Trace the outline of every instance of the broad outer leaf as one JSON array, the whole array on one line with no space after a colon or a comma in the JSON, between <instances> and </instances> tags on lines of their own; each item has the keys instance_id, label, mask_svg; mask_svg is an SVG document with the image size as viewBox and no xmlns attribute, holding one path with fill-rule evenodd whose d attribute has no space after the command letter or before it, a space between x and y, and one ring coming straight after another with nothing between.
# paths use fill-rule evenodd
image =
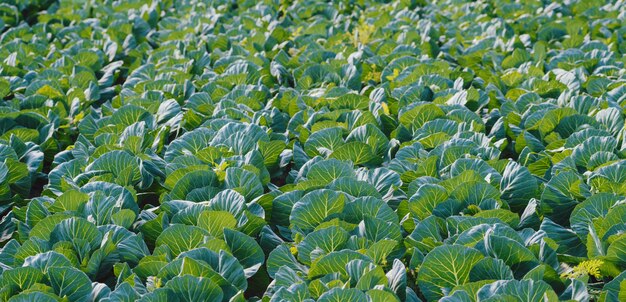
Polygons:
<instances>
[{"instance_id":1,"label":"broad outer leaf","mask_svg":"<svg viewBox=\"0 0 626 302\"><path fill-rule=\"evenodd\" d=\"M458 245L443 245L436 248L426 255L423 263L418 272L418 286L428 301L434 301L444 296L446 292L456 286L469 282L470 271L477 262L484 258L483 254L474 249Z\"/></svg>"}]
</instances>

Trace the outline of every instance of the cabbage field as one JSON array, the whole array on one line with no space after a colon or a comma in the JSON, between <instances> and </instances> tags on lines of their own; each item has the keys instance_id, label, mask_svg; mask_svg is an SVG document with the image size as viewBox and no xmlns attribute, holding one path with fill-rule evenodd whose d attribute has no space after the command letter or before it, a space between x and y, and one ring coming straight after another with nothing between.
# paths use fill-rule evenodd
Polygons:
<instances>
[{"instance_id":1,"label":"cabbage field","mask_svg":"<svg viewBox=\"0 0 626 302\"><path fill-rule=\"evenodd\" d=\"M626 0L434 0L334 0L0 0L0 301L284 302L491 301L626 301Z\"/></svg>"}]
</instances>

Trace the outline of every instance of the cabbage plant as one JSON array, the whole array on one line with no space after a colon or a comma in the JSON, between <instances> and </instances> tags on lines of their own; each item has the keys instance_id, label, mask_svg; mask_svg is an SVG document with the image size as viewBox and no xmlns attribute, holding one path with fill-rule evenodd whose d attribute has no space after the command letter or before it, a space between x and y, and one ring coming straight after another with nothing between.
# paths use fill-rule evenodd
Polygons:
<instances>
[{"instance_id":1,"label":"cabbage plant","mask_svg":"<svg viewBox=\"0 0 626 302\"><path fill-rule=\"evenodd\" d=\"M0 9L0 301L203 301L324 302L435 301L458 302L517 301L626 301L626 4L623 0L539 1L460 1L178 0L3 0Z\"/></svg>"}]
</instances>

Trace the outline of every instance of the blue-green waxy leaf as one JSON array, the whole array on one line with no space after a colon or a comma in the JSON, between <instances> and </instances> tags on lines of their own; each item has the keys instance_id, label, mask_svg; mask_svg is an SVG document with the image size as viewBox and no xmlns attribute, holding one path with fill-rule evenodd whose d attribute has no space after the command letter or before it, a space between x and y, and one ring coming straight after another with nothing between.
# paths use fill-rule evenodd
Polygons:
<instances>
[{"instance_id":1,"label":"blue-green waxy leaf","mask_svg":"<svg viewBox=\"0 0 626 302\"><path fill-rule=\"evenodd\" d=\"M286 266L295 271L305 274L308 272L308 267L299 263L294 256L290 250L290 248L285 245L280 245L274 250L269 254L267 261L267 270L270 277L274 278L275 275L281 267Z\"/></svg>"},{"instance_id":2,"label":"blue-green waxy leaf","mask_svg":"<svg viewBox=\"0 0 626 302\"><path fill-rule=\"evenodd\" d=\"M596 114L595 119L608 131L614 136L618 134L620 130L624 127L624 118L619 109L617 108L608 108L601 110Z\"/></svg>"},{"instance_id":3,"label":"blue-green waxy leaf","mask_svg":"<svg viewBox=\"0 0 626 302\"><path fill-rule=\"evenodd\" d=\"M399 224L391 222L387 222L376 218L365 217L363 221L359 226L359 235L366 238L370 241L375 242L385 239L390 239L398 241L401 240L401 232Z\"/></svg>"},{"instance_id":4,"label":"blue-green waxy leaf","mask_svg":"<svg viewBox=\"0 0 626 302\"><path fill-rule=\"evenodd\" d=\"M374 150L368 145L364 143L355 141L353 142L349 142L339 147L331 153L329 157L337 159L344 161L352 161L356 165L374 164L381 160L374 152Z\"/></svg>"},{"instance_id":5,"label":"blue-green waxy leaf","mask_svg":"<svg viewBox=\"0 0 626 302\"><path fill-rule=\"evenodd\" d=\"M367 125L360 126L352 130L352 131L346 138L346 142L357 141L369 145L372 149L374 155L379 156L384 156L389 143L389 139L385 135L379 128L374 125L370 124L365 124ZM352 160L356 163L358 161Z\"/></svg>"},{"instance_id":6,"label":"blue-green waxy leaf","mask_svg":"<svg viewBox=\"0 0 626 302\"><path fill-rule=\"evenodd\" d=\"M287 192L276 197L272 202L272 222L278 225L289 225L289 219L293 206L304 194L302 191L296 190L294 191Z\"/></svg>"},{"instance_id":7,"label":"blue-green waxy leaf","mask_svg":"<svg viewBox=\"0 0 626 302\"><path fill-rule=\"evenodd\" d=\"M330 155L331 153L339 147L344 144L342 133L342 129L337 127L332 127L334 128L329 128L318 131L311 134L305 144L305 148L306 152L309 156L313 156L319 154L326 156Z\"/></svg>"},{"instance_id":8,"label":"blue-green waxy leaf","mask_svg":"<svg viewBox=\"0 0 626 302\"><path fill-rule=\"evenodd\" d=\"M489 234L493 234L510 238L519 243L523 241L516 231L506 225L498 222L490 223L487 221L481 221L480 218L475 220L477 220L478 225L471 226L466 230L454 237L454 244L464 245L470 247L476 247L480 245L484 245L485 236Z\"/></svg>"},{"instance_id":9,"label":"blue-green waxy leaf","mask_svg":"<svg viewBox=\"0 0 626 302\"><path fill-rule=\"evenodd\" d=\"M137 213L139 212L139 208L137 204L136 197L125 187L116 184L104 182L97 181L95 182L91 182L87 184L81 188L81 192L89 194L91 199L91 197L98 192L104 193L102 194L109 198L113 198L116 202L116 206L123 208L132 210ZM90 206L89 201L85 208L87 208Z\"/></svg>"},{"instance_id":10,"label":"blue-green waxy leaf","mask_svg":"<svg viewBox=\"0 0 626 302\"><path fill-rule=\"evenodd\" d=\"M114 113L111 117L111 123L120 125L124 126L128 126L134 123L142 121L146 122L148 124L154 123L154 117L148 112L144 109L138 106L131 105L127 105L122 107Z\"/></svg>"},{"instance_id":11,"label":"blue-green waxy leaf","mask_svg":"<svg viewBox=\"0 0 626 302\"><path fill-rule=\"evenodd\" d=\"M175 185L172 189L169 195L170 199L179 199L186 200L188 195L195 189L199 189L209 187L217 186L217 178L214 172L210 170L199 170L197 171L193 171L184 175Z\"/></svg>"},{"instance_id":12,"label":"blue-green waxy leaf","mask_svg":"<svg viewBox=\"0 0 626 302\"><path fill-rule=\"evenodd\" d=\"M318 181L322 181L326 183L329 183L333 181L342 177L350 177L354 178L355 174L351 164L349 162L343 161L336 159L330 159L317 162L318 163L313 164L306 175L308 180Z\"/></svg>"},{"instance_id":13,"label":"blue-green waxy leaf","mask_svg":"<svg viewBox=\"0 0 626 302\"><path fill-rule=\"evenodd\" d=\"M30 237L35 237L43 239L49 239L52 231L53 231L57 224L66 219L72 217L68 214L58 213L44 218L40 221L31 229L30 233Z\"/></svg>"},{"instance_id":14,"label":"blue-green waxy leaf","mask_svg":"<svg viewBox=\"0 0 626 302\"><path fill-rule=\"evenodd\" d=\"M513 211L522 211L530 199L536 196L538 189L537 181L527 168L513 161L508 163L502 175L502 179L500 183L501 198L506 201Z\"/></svg>"},{"instance_id":15,"label":"blue-green waxy leaf","mask_svg":"<svg viewBox=\"0 0 626 302\"><path fill-rule=\"evenodd\" d=\"M197 226L206 230L213 236L221 239L224 235L225 229L231 229L236 228L237 224L237 220L231 213L224 211L202 211L197 219Z\"/></svg>"},{"instance_id":16,"label":"blue-green waxy leaf","mask_svg":"<svg viewBox=\"0 0 626 302\"><path fill-rule=\"evenodd\" d=\"M224 238L233 255L236 257L245 269L246 277L250 277L255 274L258 269L264 262L265 256L261 248L255 240L248 236L240 232L230 229L224 229Z\"/></svg>"},{"instance_id":17,"label":"blue-green waxy leaf","mask_svg":"<svg viewBox=\"0 0 626 302\"><path fill-rule=\"evenodd\" d=\"M220 277L217 277L215 273L212 270L209 265L195 259L183 256L176 259L168 263L161 268L156 276L164 280L169 280L177 276L188 275L196 276L200 277L215 278L220 281L222 281Z\"/></svg>"},{"instance_id":18,"label":"blue-green waxy leaf","mask_svg":"<svg viewBox=\"0 0 626 302\"><path fill-rule=\"evenodd\" d=\"M558 223L566 224L569 215L576 205L578 198L582 198L589 197L589 187L585 184L580 176L573 172L563 172L552 178L546 185L541 198L540 204L542 212L549 218Z\"/></svg>"},{"instance_id":19,"label":"blue-green waxy leaf","mask_svg":"<svg viewBox=\"0 0 626 302\"><path fill-rule=\"evenodd\" d=\"M78 191L72 190L68 190L58 197L53 204L49 208L48 206L48 210L54 212L77 211L80 207L82 205L88 201L89 196L86 194Z\"/></svg>"},{"instance_id":20,"label":"blue-green waxy leaf","mask_svg":"<svg viewBox=\"0 0 626 302\"><path fill-rule=\"evenodd\" d=\"M558 298L564 300L566 299L578 301L582 301L589 300L590 297L585 282L575 279L571 279L571 283Z\"/></svg>"},{"instance_id":21,"label":"blue-green waxy leaf","mask_svg":"<svg viewBox=\"0 0 626 302\"><path fill-rule=\"evenodd\" d=\"M133 184L134 182L139 181L140 177L139 165L136 158L127 152L121 151L111 151L102 155L86 168L86 171L98 171L101 173L109 173L116 179L123 177L128 180L127 182L115 181L117 183L121 185ZM129 173L129 176L124 176L124 173Z\"/></svg>"},{"instance_id":22,"label":"blue-green waxy leaf","mask_svg":"<svg viewBox=\"0 0 626 302\"><path fill-rule=\"evenodd\" d=\"M226 211L230 213L237 218L240 218L243 214L245 207L245 200L244 196L233 190L227 189L220 192L211 199L208 204L210 210L221 211Z\"/></svg>"},{"instance_id":23,"label":"blue-green waxy leaf","mask_svg":"<svg viewBox=\"0 0 626 302\"><path fill-rule=\"evenodd\" d=\"M473 282L483 280L510 280L514 278L513 273L509 267L505 263L502 259L496 259L488 257L481 260L475 264L472 268L470 272L470 282Z\"/></svg>"},{"instance_id":24,"label":"blue-green waxy leaf","mask_svg":"<svg viewBox=\"0 0 626 302\"><path fill-rule=\"evenodd\" d=\"M32 267L19 267L14 269L6 270L2 275L2 279L4 286L7 286L11 291L17 292L26 290L36 283L40 282L44 279L44 275L39 269Z\"/></svg>"},{"instance_id":25,"label":"blue-green waxy leaf","mask_svg":"<svg viewBox=\"0 0 626 302\"><path fill-rule=\"evenodd\" d=\"M103 235L105 243L115 245L116 255L110 257L113 259L123 261L131 265L135 265L144 257L150 254L150 253L146 244L141 237L123 227L117 225L109 224L109 225L97 227Z\"/></svg>"},{"instance_id":26,"label":"blue-green waxy leaf","mask_svg":"<svg viewBox=\"0 0 626 302\"><path fill-rule=\"evenodd\" d=\"M49 251L49 252L38 254L34 256L30 256L26 258L23 265L26 267L32 267L41 270L41 272L46 273L49 268L54 267L59 267L72 266L71 262L63 255L53 251Z\"/></svg>"},{"instance_id":27,"label":"blue-green waxy leaf","mask_svg":"<svg viewBox=\"0 0 626 302\"><path fill-rule=\"evenodd\" d=\"M208 232L198 227L185 225L172 225L164 230L158 237L156 240L156 246L165 245L170 249L174 255L178 255L181 253L198 247L205 242Z\"/></svg>"},{"instance_id":28,"label":"blue-green waxy leaf","mask_svg":"<svg viewBox=\"0 0 626 302\"><path fill-rule=\"evenodd\" d=\"M254 148L259 141L269 141L267 134L258 126L253 124L233 123L229 123L220 129L212 140L211 143L212 146L218 146L222 145L227 147L232 150L236 154L246 154Z\"/></svg>"},{"instance_id":29,"label":"blue-green waxy leaf","mask_svg":"<svg viewBox=\"0 0 626 302\"><path fill-rule=\"evenodd\" d=\"M290 217L290 221L291 225L308 232L321 223L334 217L342 212L345 204L345 196L330 190L321 189L309 193L303 196L299 201L294 204Z\"/></svg>"},{"instance_id":30,"label":"blue-green waxy leaf","mask_svg":"<svg viewBox=\"0 0 626 302\"><path fill-rule=\"evenodd\" d=\"M190 251L181 253L178 258L180 259L187 257L198 261L202 261L210 265L212 270L219 274L219 276L212 276L211 280L218 281L223 277L228 282L218 282L224 293L227 297L230 294L235 294L236 290L246 290L247 284L243 268L236 258L224 250L217 252L212 251L206 248L202 247Z\"/></svg>"},{"instance_id":31,"label":"blue-green waxy leaf","mask_svg":"<svg viewBox=\"0 0 626 302\"><path fill-rule=\"evenodd\" d=\"M26 223L32 228L39 222L45 218L51 215L46 206L46 203L43 198L41 199L33 199L28 205L26 212Z\"/></svg>"},{"instance_id":32,"label":"blue-green waxy leaf","mask_svg":"<svg viewBox=\"0 0 626 302\"><path fill-rule=\"evenodd\" d=\"M588 163L592 159L593 155L599 152L613 152L617 146L617 142L615 138L608 136L604 137L594 136L596 137L591 137L586 140L579 145L575 147L572 153L572 157L574 160L577 166L587 167Z\"/></svg>"},{"instance_id":33,"label":"blue-green waxy leaf","mask_svg":"<svg viewBox=\"0 0 626 302\"><path fill-rule=\"evenodd\" d=\"M346 202L342 215L342 219L351 223L358 223L366 217L377 218L387 222L396 223L398 222L398 216L388 204L381 200L370 196L356 198L351 202Z\"/></svg>"},{"instance_id":34,"label":"blue-green waxy leaf","mask_svg":"<svg viewBox=\"0 0 626 302\"><path fill-rule=\"evenodd\" d=\"M414 195L410 197L409 202L409 209L414 216L420 219L424 219L431 215L438 206L443 203L448 199L449 195L446 189L438 185L434 184L427 184L420 187Z\"/></svg>"},{"instance_id":35,"label":"blue-green waxy leaf","mask_svg":"<svg viewBox=\"0 0 626 302\"><path fill-rule=\"evenodd\" d=\"M377 268L371 262L359 259L356 259L349 262L346 266L346 271L350 279L350 286L356 286L359 280L363 278L365 274ZM367 278L371 280L374 278Z\"/></svg>"},{"instance_id":36,"label":"blue-green waxy leaf","mask_svg":"<svg viewBox=\"0 0 626 302\"><path fill-rule=\"evenodd\" d=\"M167 149L164 155L164 159L169 162L177 157L188 154L194 154L208 146L207 145L214 134L213 131L206 128L201 127L193 130L182 135L168 145Z\"/></svg>"},{"instance_id":37,"label":"blue-green waxy leaf","mask_svg":"<svg viewBox=\"0 0 626 302\"><path fill-rule=\"evenodd\" d=\"M342 275L347 275L346 266L349 262L355 259L358 259L367 261L371 261L368 257L360 253L349 250L338 251L332 252L320 258L313 263L309 272L309 277L311 278L328 274L334 273L338 273Z\"/></svg>"},{"instance_id":38,"label":"blue-green waxy leaf","mask_svg":"<svg viewBox=\"0 0 626 302\"><path fill-rule=\"evenodd\" d=\"M226 175L225 184L227 188L232 189L238 192L244 196L246 200L250 200L263 194L263 186L259 179L257 175L249 171L238 168L228 168L226 171Z\"/></svg>"},{"instance_id":39,"label":"blue-green waxy leaf","mask_svg":"<svg viewBox=\"0 0 626 302\"><path fill-rule=\"evenodd\" d=\"M501 259L512 269L516 276L521 276L540 263L532 252L519 242L513 239L495 234L490 230L485 236L484 249L488 255L497 259Z\"/></svg>"},{"instance_id":40,"label":"blue-green waxy leaf","mask_svg":"<svg viewBox=\"0 0 626 302\"><path fill-rule=\"evenodd\" d=\"M7 301L16 302L26 302L35 301L50 302L54 302L58 301L58 297L55 296L55 295L42 292L32 291L34 292L27 292L21 293L18 295L12 297Z\"/></svg>"},{"instance_id":41,"label":"blue-green waxy leaf","mask_svg":"<svg viewBox=\"0 0 626 302\"><path fill-rule=\"evenodd\" d=\"M423 126L427 122L433 120L437 118L445 115L445 113L437 106L433 104L425 104L423 105L419 105L403 113L399 116L399 120L403 125L411 127L413 129L418 129Z\"/></svg>"},{"instance_id":42,"label":"blue-green waxy leaf","mask_svg":"<svg viewBox=\"0 0 626 302\"><path fill-rule=\"evenodd\" d=\"M407 274L406 269L404 265L401 260L395 259L393 263L392 269L387 272L386 276L388 280L388 285L396 294L400 299L405 299L406 295L407 283Z\"/></svg>"},{"instance_id":43,"label":"blue-green waxy leaf","mask_svg":"<svg viewBox=\"0 0 626 302\"><path fill-rule=\"evenodd\" d=\"M367 301L367 296L363 292L357 289L349 289L334 288L327 292L322 295L317 301L324 302L348 302Z\"/></svg>"},{"instance_id":44,"label":"blue-green waxy leaf","mask_svg":"<svg viewBox=\"0 0 626 302\"><path fill-rule=\"evenodd\" d=\"M573 230L565 228L557 224L548 218L544 218L543 222L541 224L540 230L544 231L548 237L556 241L559 246L556 250L560 253L574 256L585 256L587 253L587 249L584 243L579 236ZM588 233L588 228L584 234Z\"/></svg>"},{"instance_id":45,"label":"blue-green waxy leaf","mask_svg":"<svg viewBox=\"0 0 626 302\"><path fill-rule=\"evenodd\" d=\"M620 301L623 296L624 289L623 285L626 278L626 272L622 272L611 281L605 284L602 290L605 296L607 301L615 302Z\"/></svg>"},{"instance_id":46,"label":"blue-green waxy leaf","mask_svg":"<svg viewBox=\"0 0 626 302\"><path fill-rule=\"evenodd\" d=\"M58 223L54 228L50 234L50 242L53 244L57 242L66 241L75 244L75 246L80 245L84 242L88 244L90 249L93 249L100 245L102 237L96 226L85 219L81 218L68 218Z\"/></svg>"},{"instance_id":47,"label":"blue-green waxy leaf","mask_svg":"<svg viewBox=\"0 0 626 302\"><path fill-rule=\"evenodd\" d=\"M309 233L297 246L298 260L305 264L311 265L311 254L314 250L319 249L326 253L339 250L344 246L348 239L349 235L345 230L335 226L326 228Z\"/></svg>"},{"instance_id":48,"label":"blue-green waxy leaf","mask_svg":"<svg viewBox=\"0 0 626 302\"><path fill-rule=\"evenodd\" d=\"M359 278L355 288L364 291L373 288L384 286L387 284L387 279L382 268L380 267L376 267L363 273L361 277Z\"/></svg>"},{"instance_id":49,"label":"blue-green waxy leaf","mask_svg":"<svg viewBox=\"0 0 626 302\"><path fill-rule=\"evenodd\" d=\"M500 181L502 177L498 171L492 167L486 162L480 159L466 158L460 158L454 162L450 168L450 175L454 177L459 175L465 171L470 170L477 172L486 180L489 179L493 179L493 181L498 182Z\"/></svg>"},{"instance_id":50,"label":"blue-green waxy leaf","mask_svg":"<svg viewBox=\"0 0 626 302\"><path fill-rule=\"evenodd\" d=\"M188 302L203 301L221 301L223 296L222 290L208 279L195 277L187 275L186 276L176 277L166 283L164 288L166 288L172 291L176 297L182 301Z\"/></svg>"},{"instance_id":51,"label":"blue-green waxy leaf","mask_svg":"<svg viewBox=\"0 0 626 302\"><path fill-rule=\"evenodd\" d=\"M368 197L383 198L380 194L376 189L376 188L367 182L358 180L351 178L346 177L342 177L333 181L330 185L329 188L337 191L341 191L355 197Z\"/></svg>"},{"instance_id":52,"label":"blue-green waxy leaf","mask_svg":"<svg viewBox=\"0 0 626 302\"><path fill-rule=\"evenodd\" d=\"M60 297L66 297L72 301L90 301L91 299L92 288L91 281L84 273L76 269L69 267L51 267L48 271L47 276L54 291Z\"/></svg>"},{"instance_id":53,"label":"blue-green waxy leaf","mask_svg":"<svg viewBox=\"0 0 626 302\"><path fill-rule=\"evenodd\" d=\"M477 294L479 299L504 299L507 297L524 297L526 301L536 302L548 300L558 300L556 294L547 283L542 281L522 280L500 280L482 287Z\"/></svg>"},{"instance_id":54,"label":"blue-green waxy leaf","mask_svg":"<svg viewBox=\"0 0 626 302\"><path fill-rule=\"evenodd\" d=\"M474 249L458 245L443 245L432 250L425 258L423 263L418 272L418 285L427 300L436 300L442 297L452 288L458 285L462 285L469 282L470 273L474 265L484 258L480 252Z\"/></svg>"}]
</instances>

